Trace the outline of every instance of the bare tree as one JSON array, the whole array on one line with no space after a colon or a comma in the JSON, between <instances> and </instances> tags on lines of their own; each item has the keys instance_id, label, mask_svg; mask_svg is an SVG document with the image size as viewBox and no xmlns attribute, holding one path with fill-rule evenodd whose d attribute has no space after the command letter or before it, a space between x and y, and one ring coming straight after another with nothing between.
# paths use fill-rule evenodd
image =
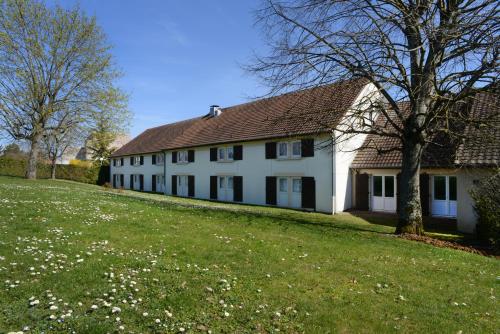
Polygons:
<instances>
[{"instance_id":1,"label":"bare tree","mask_svg":"<svg viewBox=\"0 0 500 334\"><path fill-rule=\"evenodd\" d=\"M105 96L114 90L114 81L119 74L115 69L109 52L110 48L103 33L96 23L95 18L86 16L77 8L66 10L58 6L53 9L49 9L37 0L0 0L0 128L16 140L25 140L31 145L26 176L30 178L36 178L36 159L43 136L63 131L57 128L58 124L66 124L77 125L86 121Z\"/></svg>"},{"instance_id":2,"label":"bare tree","mask_svg":"<svg viewBox=\"0 0 500 334\"><path fill-rule=\"evenodd\" d=\"M257 14L257 23L263 26L270 49L269 55L257 57L248 69L259 76L269 85L271 94L289 89L312 87L341 80L361 78L374 85L383 99L369 102L375 112L367 113L365 108L353 112L352 119L336 129L346 135L370 134L397 139L398 144L389 149L402 151L401 185L399 222L395 233L423 234L423 229L419 188L419 176L422 154L426 146L440 133L460 136L454 124L474 121L466 113L458 112L456 107L489 85L496 85L499 74L499 36L500 22L497 0L446 0L440 1L414 0L267 0ZM385 122L375 122L375 115L385 116ZM402 107L401 101L408 101L407 108Z\"/></svg>"}]
</instances>

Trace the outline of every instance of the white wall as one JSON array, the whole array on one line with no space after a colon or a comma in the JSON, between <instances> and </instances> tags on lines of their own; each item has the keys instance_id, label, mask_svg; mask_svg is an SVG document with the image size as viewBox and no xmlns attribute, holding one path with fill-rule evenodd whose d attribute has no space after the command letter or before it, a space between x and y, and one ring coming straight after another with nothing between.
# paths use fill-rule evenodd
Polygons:
<instances>
[{"instance_id":1,"label":"white wall","mask_svg":"<svg viewBox=\"0 0 500 334\"><path fill-rule=\"evenodd\" d=\"M124 174L125 189L130 189L130 174L144 174L144 191L152 191L152 175L163 174L164 172L164 165L152 165L152 154L141 154L144 158L144 165L132 166L130 164L130 156L124 156L124 166L113 166L113 163L111 159L111 182L112 180L113 174ZM134 189L139 189L139 184L134 184ZM165 154L163 153L155 153L158 154Z\"/></svg>"},{"instance_id":2,"label":"white wall","mask_svg":"<svg viewBox=\"0 0 500 334\"><path fill-rule=\"evenodd\" d=\"M315 178L316 192L316 210L323 212L332 212L332 159L331 150L315 150L315 156L287 160L265 159L265 141L243 142L243 160L231 162L210 162L210 147L234 146L238 144L199 147L195 149L195 162L184 164L172 164L171 152L166 152L166 193L171 195L171 175L195 175L195 198L210 199L210 176L230 175L243 177L243 203L265 205L266 195L266 176L309 176ZM315 138L315 144L323 141L329 137L323 136Z\"/></svg>"}]
</instances>

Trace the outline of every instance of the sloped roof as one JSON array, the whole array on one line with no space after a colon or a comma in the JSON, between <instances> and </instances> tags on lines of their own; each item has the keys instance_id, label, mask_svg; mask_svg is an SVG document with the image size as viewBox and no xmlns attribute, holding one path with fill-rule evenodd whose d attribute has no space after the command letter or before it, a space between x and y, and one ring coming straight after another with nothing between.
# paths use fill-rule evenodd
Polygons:
<instances>
[{"instance_id":1,"label":"sloped roof","mask_svg":"<svg viewBox=\"0 0 500 334\"><path fill-rule=\"evenodd\" d=\"M477 93L469 103L470 115L477 125L487 123L489 126L482 126L468 125L464 127L464 139L460 141L454 141L443 133L438 134L426 148L423 153L421 166L425 168L466 166L475 167L491 167L500 165L500 123L499 112L500 108L498 91ZM352 168L400 168L402 157L400 149L401 144L398 138L384 137L373 135L368 135L361 149L356 153L356 157L351 165ZM377 126L384 126L391 128L385 117L381 114L377 119ZM403 113L409 113L409 102L403 102L399 105ZM390 111L389 116L393 121L397 119L394 112Z\"/></svg>"},{"instance_id":2,"label":"sloped roof","mask_svg":"<svg viewBox=\"0 0 500 334\"><path fill-rule=\"evenodd\" d=\"M341 82L309 89L284 94L222 109L222 114L216 117L205 116L182 122L165 125L161 127L146 130L126 145L114 152L112 156L119 156L153 152L169 149L176 149L216 144L293 136L326 132L337 125L343 115L352 105L367 83L364 79Z\"/></svg>"}]
</instances>

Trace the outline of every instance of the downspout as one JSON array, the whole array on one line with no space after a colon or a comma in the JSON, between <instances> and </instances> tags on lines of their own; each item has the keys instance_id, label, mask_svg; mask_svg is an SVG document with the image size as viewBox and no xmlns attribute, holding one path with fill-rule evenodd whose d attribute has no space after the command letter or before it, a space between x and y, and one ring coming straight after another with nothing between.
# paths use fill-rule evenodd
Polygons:
<instances>
[{"instance_id":1,"label":"downspout","mask_svg":"<svg viewBox=\"0 0 500 334\"><path fill-rule=\"evenodd\" d=\"M332 161L331 159L332 165L332 214L336 214L336 153L335 134L335 130L333 130L332 133Z\"/></svg>"},{"instance_id":2,"label":"downspout","mask_svg":"<svg viewBox=\"0 0 500 334\"><path fill-rule=\"evenodd\" d=\"M164 156L163 160L164 164L164 195L168 194L167 193L167 189L166 182L167 178L166 173L166 163L167 165L166 156L166 151L164 151L162 152Z\"/></svg>"}]
</instances>

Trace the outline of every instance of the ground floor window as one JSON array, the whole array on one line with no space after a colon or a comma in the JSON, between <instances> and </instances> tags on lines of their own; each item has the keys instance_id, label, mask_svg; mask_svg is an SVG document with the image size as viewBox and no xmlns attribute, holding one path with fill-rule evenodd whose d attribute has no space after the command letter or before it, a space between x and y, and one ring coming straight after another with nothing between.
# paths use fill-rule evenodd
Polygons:
<instances>
[{"instance_id":1,"label":"ground floor window","mask_svg":"<svg viewBox=\"0 0 500 334\"><path fill-rule=\"evenodd\" d=\"M377 211L396 212L396 200L395 191L396 187L395 183L396 177L393 175L374 175L372 178L372 187L373 191L372 202L372 211Z\"/></svg>"},{"instance_id":2,"label":"ground floor window","mask_svg":"<svg viewBox=\"0 0 500 334\"><path fill-rule=\"evenodd\" d=\"M432 215L437 216L456 217L457 205L457 180L456 176L433 175L432 187L433 191L432 200Z\"/></svg>"}]
</instances>

